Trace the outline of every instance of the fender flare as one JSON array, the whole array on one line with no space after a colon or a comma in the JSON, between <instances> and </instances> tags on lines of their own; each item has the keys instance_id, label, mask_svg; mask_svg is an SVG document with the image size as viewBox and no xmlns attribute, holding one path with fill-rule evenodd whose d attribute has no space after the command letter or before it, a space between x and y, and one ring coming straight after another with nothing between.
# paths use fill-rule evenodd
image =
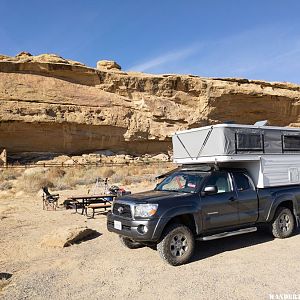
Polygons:
<instances>
[{"instance_id":1,"label":"fender flare","mask_svg":"<svg viewBox=\"0 0 300 300\"><path fill-rule=\"evenodd\" d=\"M293 204L293 210L292 212L296 220L296 222L298 222L297 217L297 200L293 194L292 193L288 193L288 194L279 195L279 196L274 198L274 200L273 200L267 215L266 221L269 222L274 218L276 211L282 202L291 201Z\"/></svg>"},{"instance_id":2,"label":"fender flare","mask_svg":"<svg viewBox=\"0 0 300 300\"><path fill-rule=\"evenodd\" d=\"M183 206L171 208L164 213L159 219L155 227L152 238L158 240L161 236L168 222L172 219L179 216L188 214L193 216L193 220L196 228L197 233L199 229L199 225L195 217L196 213L195 209L193 205L185 205Z\"/></svg>"}]
</instances>

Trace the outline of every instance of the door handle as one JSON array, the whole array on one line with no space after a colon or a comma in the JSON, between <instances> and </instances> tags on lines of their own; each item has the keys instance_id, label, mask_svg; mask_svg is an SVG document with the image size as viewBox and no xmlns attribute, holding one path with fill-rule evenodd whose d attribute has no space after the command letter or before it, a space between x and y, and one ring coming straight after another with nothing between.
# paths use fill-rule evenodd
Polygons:
<instances>
[{"instance_id":1,"label":"door handle","mask_svg":"<svg viewBox=\"0 0 300 300\"><path fill-rule=\"evenodd\" d=\"M229 201L235 201L236 199L237 198L233 196L229 198Z\"/></svg>"}]
</instances>

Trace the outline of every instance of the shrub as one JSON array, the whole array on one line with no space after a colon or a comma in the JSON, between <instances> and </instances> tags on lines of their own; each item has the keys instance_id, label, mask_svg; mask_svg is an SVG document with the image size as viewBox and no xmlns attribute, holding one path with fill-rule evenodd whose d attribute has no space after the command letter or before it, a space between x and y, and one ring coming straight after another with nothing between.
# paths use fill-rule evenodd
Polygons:
<instances>
[{"instance_id":1,"label":"shrub","mask_svg":"<svg viewBox=\"0 0 300 300\"><path fill-rule=\"evenodd\" d=\"M55 168L50 168L50 169L47 175L49 179L53 179L62 178L66 173L66 172L63 168L57 167L53 167Z\"/></svg>"},{"instance_id":2,"label":"shrub","mask_svg":"<svg viewBox=\"0 0 300 300\"><path fill-rule=\"evenodd\" d=\"M53 183L44 175L46 174L36 174L28 175L24 174L20 180L21 182L19 183L18 188L28 193L33 193L38 191L44 186L53 187Z\"/></svg>"},{"instance_id":3,"label":"shrub","mask_svg":"<svg viewBox=\"0 0 300 300\"><path fill-rule=\"evenodd\" d=\"M98 178L101 180L114 174L116 172L113 170L105 167L101 168L102 167L79 166L74 167L70 167L60 171L56 170L49 173L48 177L53 184L53 187L60 190L64 189L68 189L73 187L77 185L85 185L94 184Z\"/></svg>"},{"instance_id":4,"label":"shrub","mask_svg":"<svg viewBox=\"0 0 300 300\"><path fill-rule=\"evenodd\" d=\"M115 172L113 168L104 167L100 169L100 173L102 174L102 177L107 178L108 178L115 174Z\"/></svg>"},{"instance_id":5,"label":"shrub","mask_svg":"<svg viewBox=\"0 0 300 300\"><path fill-rule=\"evenodd\" d=\"M1 170L0 171L0 181L9 180L14 180L18 178L23 173L22 170L16 169L3 169Z\"/></svg>"},{"instance_id":6,"label":"shrub","mask_svg":"<svg viewBox=\"0 0 300 300\"><path fill-rule=\"evenodd\" d=\"M112 175L111 180L112 183L116 184L121 183L121 182L124 178L124 176L118 173L114 173L116 174Z\"/></svg>"},{"instance_id":7,"label":"shrub","mask_svg":"<svg viewBox=\"0 0 300 300\"><path fill-rule=\"evenodd\" d=\"M4 191L12 189L13 186L11 182L7 181L3 181L5 182L1 182L0 185L0 190L3 191Z\"/></svg>"}]
</instances>

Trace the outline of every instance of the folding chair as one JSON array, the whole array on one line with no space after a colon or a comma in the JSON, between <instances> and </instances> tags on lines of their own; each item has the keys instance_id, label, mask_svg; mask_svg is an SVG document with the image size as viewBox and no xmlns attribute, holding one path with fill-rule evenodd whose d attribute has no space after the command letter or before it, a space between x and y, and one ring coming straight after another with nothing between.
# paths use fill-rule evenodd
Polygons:
<instances>
[{"instance_id":1,"label":"folding chair","mask_svg":"<svg viewBox=\"0 0 300 300\"><path fill-rule=\"evenodd\" d=\"M44 187L42 188L43 192L43 210L48 210L50 208L55 211L58 205L59 194L51 194L48 189L48 187Z\"/></svg>"}]
</instances>

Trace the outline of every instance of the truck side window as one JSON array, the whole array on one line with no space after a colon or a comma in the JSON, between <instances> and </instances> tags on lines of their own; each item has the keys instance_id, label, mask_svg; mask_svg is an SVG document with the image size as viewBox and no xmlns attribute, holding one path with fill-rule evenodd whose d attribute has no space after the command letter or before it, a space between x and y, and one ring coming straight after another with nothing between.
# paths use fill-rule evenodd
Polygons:
<instances>
[{"instance_id":1,"label":"truck side window","mask_svg":"<svg viewBox=\"0 0 300 300\"><path fill-rule=\"evenodd\" d=\"M253 185L249 180L249 179L245 174L241 173L233 173L234 180L238 191L253 190L254 190L254 186Z\"/></svg>"},{"instance_id":2,"label":"truck side window","mask_svg":"<svg viewBox=\"0 0 300 300\"><path fill-rule=\"evenodd\" d=\"M231 187L227 173L218 173L211 175L207 181L205 186L216 186L218 190L218 193L222 193L229 192L231 191Z\"/></svg>"}]
</instances>

